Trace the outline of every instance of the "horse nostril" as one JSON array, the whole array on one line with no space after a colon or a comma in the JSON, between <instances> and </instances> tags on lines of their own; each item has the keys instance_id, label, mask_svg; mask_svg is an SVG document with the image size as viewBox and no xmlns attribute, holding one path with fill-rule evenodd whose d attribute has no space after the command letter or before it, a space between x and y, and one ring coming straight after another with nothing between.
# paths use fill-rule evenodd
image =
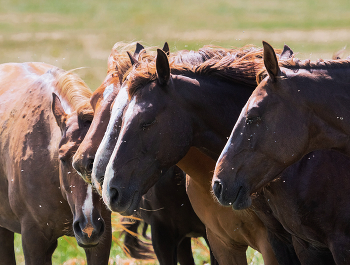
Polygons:
<instances>
[{"instance_id":1,"label":"horse nostril","mask_svg":"<svg viewBox=\"0 0 350 265\"><path fill-rule=\"evenodd\" d=\"M88 173L89 171L91 174L93 167L94 159L88 159L87 166Z\"/></svg>"},{"instance_id":2,"label":"horse nostril","mask_svg":"<svg viewBox=\"0 0 350 265\"><path fill-rule=\"evenodd\" d=\"M113 204L117 202L119 198L119 193L117 189L112 187L111 187L109 192L110 200L111 204Z\"/></svg>"},{"instance_id":3,"label":"horse nostril","mask_svg":"<svg viewBox=\"0 0 350 265\"><path fill-rule=\"evenodd\" d=\"M215 195L218 199L221 197L222 189L222 183L220 181L216 180L217 181L214 181L213 187L213 191Z\"/></svg>"},{"instance_id":4,"label":"horse nostril","mask_svg":"<svg viewBox=\"0 0 350 265\"><path fill-rule=\"evenodd\" d=\"M73 231L80 236L82 236L82 230L80 226L80 222L79 221L75 221L73 224Z\"/></svg>"}]
</instances>

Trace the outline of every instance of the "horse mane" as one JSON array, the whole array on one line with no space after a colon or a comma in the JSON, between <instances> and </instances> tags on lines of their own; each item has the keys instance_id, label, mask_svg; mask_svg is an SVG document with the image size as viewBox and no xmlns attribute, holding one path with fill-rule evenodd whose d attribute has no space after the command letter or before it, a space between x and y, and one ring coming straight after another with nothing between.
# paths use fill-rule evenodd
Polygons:
<instances>
[{"instance_id":1,"label":"horse mane","mask_svg":"<svg viewBox=\"0 0 350 265\"><path fill-rule=\"evenodd\" d=\"M118 75L119 79L119 80L123 80L123 77L126 72L130 69L132 65L129 57L126 52L128 51L132 53L135 48L136 42L126 43L122 42L118 42L114 44L114 45L108 58L108 65L107 74Z\"/></svg>"},{"instance_id":2,"label":"horse mane","mask_svg":"<svg viewBox=\"0 0 350 265\"><path fill-rule=\"evenodd\" d=\"M239 83L256 88L256 75L258 71L263 68L263 51L261 48L257 48L251 45L248 45L238 49L227 49L219 47L205 46L197 52L189 51L182 51L170 55L169 60L171 74L184 75L192 75L211 76L231 82ZM128 75L127 82L128 91L130 99L134 95L136 91L148 83L157 79L156 68L156 63L154 59L152 61L142 62L131 70Z\"/></svg>"},{"instance_id":3,"label":"horse mane","mask_svg":"<svg viewBox=\"0 0 350 265\"><path fill-rule=\"evenodd\" d=\"M292 58L284 60L279 61L278 63L280 67L286 68L295 71L293 72L297 72L301 69L310 70L328 70L342 68L346 67L350 67L350 60L346 59L327 60L319 59L315 61L307 60L300 60L296 58L292 57ZM267 70L263 67L258 73L256 77L257 84L261 84L260 83L267 75Z\"/></svg>"},{"instance_id":4,"label":"horse mane","mask_svg":"<svg viewBox=\"0 0 350 265\"><path fill-rule=\"evenodd\" d=\"M55 91L61 99L65 100L72 109L72 111L76 111L79 118L85 121L92 121L94 112L90 104L90 99L92 92L81 78L77 75L71 71L65 71L59 68L55 68L48 71L55 77L56 81Z\"/></svg>"}]
</instances>

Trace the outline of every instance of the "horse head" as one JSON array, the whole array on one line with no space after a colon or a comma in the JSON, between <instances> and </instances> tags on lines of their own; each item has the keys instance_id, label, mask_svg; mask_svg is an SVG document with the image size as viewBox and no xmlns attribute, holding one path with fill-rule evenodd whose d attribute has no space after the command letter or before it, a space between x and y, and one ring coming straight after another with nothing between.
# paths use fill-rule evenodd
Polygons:
<instances>
[{"instance_id":1,"label":"horse head","mask_svg":"<svg viewBox=\"0 0 350 265\"><path fill-rule=\"evenodd\" d=\"M78 116L76 111L67 114L62 106L59 96L53 93L53 99L52 108L57 124L60 128L61 132L61 139L59 145L59 168L60 186L63 197L68 201L73 215L73 230L78 243L82 247L86 248L96 246L104 232L105 228L105 224L101 214L101 207L105 207L101 203L100 199L97 193L93 191L92 185L88 184L77 174L72 165L72 160L73 156L88 130L91 122L90 118Z\"/></svg>"},{"instance_id":2,"label":"horse head","mask_svg":"<svg viewBox=\"0 0 350 265\"><path fill-rule=\"evenodd\" d=\"M304 101L299 97L300 89L291 80L295 79L296 74L292 71L281 67L274 50L268 43L264 42L264 59L265 69L262 73L258 74L259 84L252 94L243 108L229 139L217 162L212 184L214 193L222 205L231 206L235 209L245 209L251 205L251 195L258 191L275 178L288 166L299 160L306 147L309 140L308 135L304 133L310 117L302 106ZM290 58L287 63L293 62L294 58Z\"/></svg>"},{"instance_id":3,"label":"horse head","mask_svg":"<svg viewBox=\"0 0 350 265\"><path fill-rule=\"evenodd\" d=\"M123 80L123 76L127 71L137 60L140 53L144 48L141 44L136 43L136 48L134 54L129 56L125 53L118 52L118 43L114 46L108 60L108 69L106 78L96 91L91 95L90 103L94 111L94 116L90 127L84 139L78 149L73 158L73 166L87 183L92 183L91 179L91 175L96 152L102 140L110 118L111 108L114 100L120 91L121 85ZM102 192L98 181L94 183L94 185L97 189L98 192Z\"/></svg>"}]
</instances>

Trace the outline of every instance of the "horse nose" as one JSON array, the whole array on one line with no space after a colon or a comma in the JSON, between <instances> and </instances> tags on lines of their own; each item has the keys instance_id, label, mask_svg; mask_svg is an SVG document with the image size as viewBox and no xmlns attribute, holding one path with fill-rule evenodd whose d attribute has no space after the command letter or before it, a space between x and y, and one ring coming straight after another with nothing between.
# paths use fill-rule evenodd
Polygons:
<instances>
[{"instance_id":1,"label":"horse nose","mask_svg":"<svg viewBox=\"0 0 350 265\"><path fill-rule=\"evenodd\" d=\"M218 180L215 180L213 184L213 188L212 186L214 194L217 198L220 201L222 197L222 193L223 187L222 183Z\"/></svg>"},{"instance_id":2,"label":"horse nose","mask_svg":"<svg viewBox=\"0 0 350 265\"><path fill-rule=\"evenodd\" d=\"M83 247L86 248L96 246L99 242L100 237L101 237L104 232L105 228L104 220L100 217L98 217L96 221L87 220L86 218L80 218L73 222L73 229L75 236L76 234L78 244Z\"/></svg>"}]
</instances>

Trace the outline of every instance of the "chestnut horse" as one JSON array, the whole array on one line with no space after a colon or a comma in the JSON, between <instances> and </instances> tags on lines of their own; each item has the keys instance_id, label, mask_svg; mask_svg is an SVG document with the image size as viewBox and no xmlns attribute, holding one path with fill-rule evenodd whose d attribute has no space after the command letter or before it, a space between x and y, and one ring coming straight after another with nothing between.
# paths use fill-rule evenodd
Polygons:
<instances>
[{"instance_id":1,"label":"chestnut horse","mask_svg":"<svg viewBox=\"0 0 350 265\"><path fill-rule=\"evenodd\" d=\"M182 64L178 65L173 61L169 64L167 57L162 51L158 49L157 59L151 63L141 64L130 72L124 85L128 90L130 101L125 111L118 141L106 169L102 189L104 201L110 209L126 214L130 213L136 208L141 197L160 178L162 173L176 163L189 175L188 194L194 210L206 226L209 242L213 249L214 255L220 264L247 264L245 250L250 246L260 251L266 264L278 264L268 240L266 228L253 211L237 212L221 206L214 201L210 192L211 172L233 126L232 115L238 117L239 112L255 87L255 74L262 65L262 51L253 49L239 50L234 54L221 58L211 59L198 66ZM96 182L101 179L97 175Z\"/></svg>"},{"instance_id":2,"label":"chestnut horse","mask_svg":"<svg viewBox=\"0 0 350 265\"><path fill-rule=\"evenodd\" d=\"M161 264L176 264L176 257L180 264L194 264L191 247L191 237L202 237L206 238L205 228L202 222L197 217L192 208L185 190L184 182L179 182L179 178L182 174L179 169L173 168L169 172L165 173L163 181L152 187L144 197L139 206L137 213L146 222L151 225L152 239L152 243L157 257ZM138 63L137 59L141 51L143 54L142 60L148 60L152 54L145 54L142 46L137 43L134 55L129 57L125 52L130 46L117 43L113 48L108 60L108 70L106 78L99 88L94 92L91 98L91 104L95 111L93 121L87 134L76 153L73 160L73 165L86 181L90 181L92 169L95 170L92 166L97 148L101 142L110 117L110 111L114 98L115 102L112 108L119 106L116 102L126 104L127 102L127 94L125 90L120 90L123 78L123 74L130 68L132 63ZM183 51L173 57L180 61L184 61L191 60L192 63L201 62L205 59L215 55L210 53L211 49L203 50L203 49L196 53ZM135 257L148 257L147 248L140 242L133 240L127 235L126 240L130 247L133 248L131 253ZM116 141L116 139L113 146L113 141L118 135L108 138L108 149L112 151ZM105 150L103 157L109 157L111 152ZM168 52L167 42L162 49ZM215 264L215 260L212 256L212 264ZM98 166L103 167L99 160ZM100 190L100 184L95 186ZM223 49L219 52L225 52Z\"/></svg>"},{"instance_id":3,"label":"chestnut horse","mask_svg":"<svg viewBox=\"0 0 350 265\"><path fill-rule=\"evenodd\" d=\"M314 151L295 164L305 153L316 148L336 147L345 152L347 142L345 118L344 97L339 93L346 91L347 81L346 73L350 70L348 61L341 60L312 63L301 63L294 59L286 62L280 62L280 67L274 52L270 45L264 42L264 62L268 74L264 80L260 80L260 76L264 76L265 72L258 76L260 83L246 104L218 161L213 182L214 192L222 204L231 205L236 209L243 209L250 205L252 194L262 188L275 216L293 236L293 242L298 255L303 264L347 264L350 259L347 250L350 246L350 231L348 211L350 205L348 191L350 187L349 176L349 160L336 152ZM336 115L330 125L326 125L332 115ZM326 96L332 88L332 97ZM328 104L336 99L337 104ZM336 142L330 139L336 135ZM328 105L321 102L327 99ZM337 142L337 147L331 144Z\"/></svg>"},{"instance_id":4,"label":"chestnut horse","mask_svg":"<svg viewBox=\"0 0 350 265\"><path fill-rule=\"evenodd\" d=\"M16 264L14 253L14 233L21 233L23 250L26 264L51 264L51 257L57 246L57 239L64 235L75 236L79 245L85 248L88 264L108 264L111 241L111 234L110 213L101 203L98 195L74 171L71 165L72 157L77 147L89 128L92 116L92 111L88 104L92 93L78 76L44 63L26 63L18 64L12 63L0 65L1 78L0 95L0 111L1 115L0 138L0 197L1 201L0 212L0 264Z\"/></svg>"}]
</instances>

